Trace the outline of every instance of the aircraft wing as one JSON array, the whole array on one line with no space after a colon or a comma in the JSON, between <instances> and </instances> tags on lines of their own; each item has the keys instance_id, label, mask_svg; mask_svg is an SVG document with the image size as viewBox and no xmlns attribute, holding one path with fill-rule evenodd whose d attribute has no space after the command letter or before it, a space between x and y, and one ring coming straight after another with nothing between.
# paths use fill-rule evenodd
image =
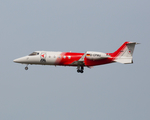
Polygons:
<instances>
[{"instance_id":1,"label":"aircraft wing","mask_svg":"<svg viewBox=\"0 0 150 120\"><path fill-rule=\"evenodd\" d=\"M84 59L87 53L86 51L83 56L77 61L75 61L69 65L77 65L81 66L82 65L86 65L84 63Z\"/></svg>"}]
</instances>

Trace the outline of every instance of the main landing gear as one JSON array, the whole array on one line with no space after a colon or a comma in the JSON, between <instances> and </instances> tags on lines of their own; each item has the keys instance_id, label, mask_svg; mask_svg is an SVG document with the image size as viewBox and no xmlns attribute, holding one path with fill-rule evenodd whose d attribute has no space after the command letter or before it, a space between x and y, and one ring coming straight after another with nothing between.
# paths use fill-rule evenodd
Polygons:
<instances>
[{"instance_id":1,"label":"main landing gear","mask_svg":"<svg viewBox=\"0 0 150 120\"><path fill-rule=\"evenodd\" d=\"M84 71L84 67L82 66L78 66L77 69L78 74L79 73L83 73Z\"/></svg>"},{"instance_id":2,"label":"main landing gear","mask_svg":"<svg viewBox=\"0 0 150 120\"><path fill-rule=\"evenodd\" d=\"M28 70L28 64L25 68L25 70Z\"/></svg>"}]
</instances>

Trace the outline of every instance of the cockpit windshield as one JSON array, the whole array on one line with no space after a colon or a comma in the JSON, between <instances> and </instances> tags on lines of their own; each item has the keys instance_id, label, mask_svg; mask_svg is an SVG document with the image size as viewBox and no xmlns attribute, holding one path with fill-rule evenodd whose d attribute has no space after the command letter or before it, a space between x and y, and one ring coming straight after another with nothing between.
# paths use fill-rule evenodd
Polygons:
<instances>
[{"instance_id":1,"label":"cockpit windshield","mask_svg":"<svg viewBox=\"0 0 150 120\"><path fill-rule=\"evenodd\" d=\"M31 56L39 55L39 53L38 52L34 52L28 55Z\"/></svg>"}]
</instances>

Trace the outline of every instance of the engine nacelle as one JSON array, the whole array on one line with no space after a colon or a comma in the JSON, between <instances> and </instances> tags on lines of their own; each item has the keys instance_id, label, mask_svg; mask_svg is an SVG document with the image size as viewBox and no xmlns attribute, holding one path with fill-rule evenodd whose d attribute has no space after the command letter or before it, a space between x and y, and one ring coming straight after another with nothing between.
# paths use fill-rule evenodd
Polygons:
<instances>
[{"instance_id":1,"label":"engine nacelle","mask_svg":"<svg viewBox=\"0 0 150 120\"><path fill-rule=\"evenodd\" d=\"M100 52L88 51L87 50L86 58L92 60L97 60L104 59L110 57L110 56L105 53Z\"/></svg>"}]
</instances>

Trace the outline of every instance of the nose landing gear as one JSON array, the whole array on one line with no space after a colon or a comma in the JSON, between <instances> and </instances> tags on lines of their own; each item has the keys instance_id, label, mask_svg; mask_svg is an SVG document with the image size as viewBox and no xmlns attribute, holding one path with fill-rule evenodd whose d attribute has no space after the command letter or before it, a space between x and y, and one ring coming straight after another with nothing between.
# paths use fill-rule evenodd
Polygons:
<instances>
[{"instance_id":1,"label":"nose landing gear","mask_svg":"<svg viewBox=\"0 0 150 120\"><path fill-rule=\"evenodd\" d=\"M82 66L78 66L77 69L78 74L79 73L83 73L84 71L84 67Z\"/></svg>"},{"instance_id":2,"label":"nose landing gear","mask_svg":"<svg viewBox=\"0 0 150 120\"><path fill-rule=\"evenodd\" d=\"M25 68L25 70L28 70L28 64Z\"/></svg>"}]
</instances>

